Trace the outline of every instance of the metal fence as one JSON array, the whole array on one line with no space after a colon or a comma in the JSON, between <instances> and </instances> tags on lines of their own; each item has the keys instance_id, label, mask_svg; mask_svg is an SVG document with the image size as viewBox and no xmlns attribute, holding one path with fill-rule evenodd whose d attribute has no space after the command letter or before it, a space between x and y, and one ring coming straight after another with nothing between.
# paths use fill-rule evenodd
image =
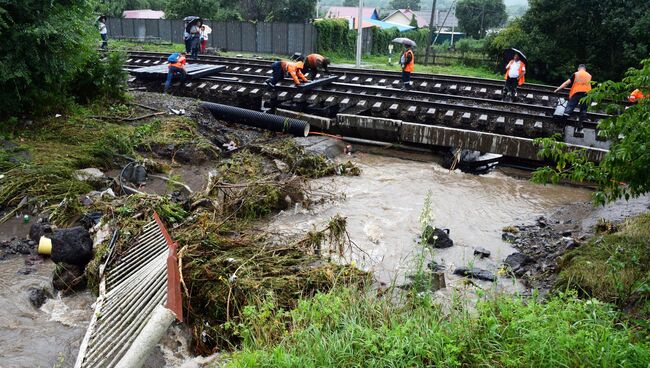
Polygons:
<instances>
[{"instance_id":1,"label":"metal fence","mask_svg":"<svg viewBox=\"0 0 650 368\"><path fill-rule=\"evenodd\" d=\"M212 29L207 46L231 51L269 53L287 55L299 52L306 54L315 52L317 33L315 28L312 24L294 23L256 23L234 21L230 22L215 22L206 19L204 24L209 25ZM176 43L183 43L184 24L182 20L154 19L137 19L109 18L107 22L108 34L110 38L149 40L157 40Z\"/></svg>"}]
</instances>

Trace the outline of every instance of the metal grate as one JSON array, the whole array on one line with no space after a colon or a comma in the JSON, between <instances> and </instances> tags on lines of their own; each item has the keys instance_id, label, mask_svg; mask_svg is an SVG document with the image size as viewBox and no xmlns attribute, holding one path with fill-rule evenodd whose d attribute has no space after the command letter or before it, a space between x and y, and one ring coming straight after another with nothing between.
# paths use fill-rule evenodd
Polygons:
<instances>
[{"instance_id":1,"label":"metal grate","mask_svg":"<svg viewBox=\"0 0 650 368\"><path fill-rule=\"evenodd\" d=\"M74 368L91 367L112 367L116 365L145 326L155 308L167 301L169 290L168 272L177 272L175 257L176 244L172 242L164 226L156 214L154 220L143 227L142 232L123 257L117 260L108 259L106 269L100 271L100 294L95 304L95 311L83 341ZM168 266L176 269L168 270ZM176 299L174 294L170 299ZM168 265L168 258L172 260ZM177 278L172 276L172 280ZM177 285L173 285L174 290Z\"/></svg>"}]
</instances>

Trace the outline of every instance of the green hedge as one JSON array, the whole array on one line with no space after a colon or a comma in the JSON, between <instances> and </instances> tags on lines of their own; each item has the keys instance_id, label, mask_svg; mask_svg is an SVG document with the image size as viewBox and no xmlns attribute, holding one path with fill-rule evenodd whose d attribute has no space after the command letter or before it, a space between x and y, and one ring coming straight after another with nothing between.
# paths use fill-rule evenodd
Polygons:
<instances>
[{"instance_id":1,"label":"green hedge","mask_svg":"<svg viewBox=\"0 0 650 368\"><path fill-rule=\"evenodd\" d=\"M348 22L344 19L325 19L316 21L314 24L317 31L317 40L316 51L322 54L334 54L347 57L353 57L355 53L355 48L356 34L348 30Z\"/></svg>"},{"instance_id":2,"label":"green hedge","mask_svg":"<svg viewBox=\"0 0 650 368\"><path fill-rule=\"evenodd\" d=\"M384 30L373 26L372 31L373 36L372 41L372 47L371 54L380 55L388 54L388 46L393 39L399 37L405 37L415 41L418 46L415 51L421 50L424 53L429 33L428 29L418 29L405 32L400 32L395 28L387 30ZM396 47L393 52L399 52L401 48Z\"/></svg>"}]
</instances>

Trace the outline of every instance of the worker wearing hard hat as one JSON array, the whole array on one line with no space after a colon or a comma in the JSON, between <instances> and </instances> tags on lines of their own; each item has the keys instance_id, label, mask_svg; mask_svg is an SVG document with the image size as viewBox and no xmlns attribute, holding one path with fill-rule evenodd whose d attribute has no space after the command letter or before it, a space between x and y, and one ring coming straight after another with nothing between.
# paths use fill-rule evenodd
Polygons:
<instances>
[{"instance_id":1,"label":"worker wearing hard hat","mask_svg":"<svg viewBox=\"0 0 650 368\"><path fill-rule=\"evenodd\" d=\"M582 124L585 119L586 121L587 109L588 107L586 103L580 101L591 89L591 83L592 77L590 73L588 73L584 64L580 64L577 71L567 80L554 91L556 93L571 84L571 88L569 94L569 100L566 108L564 114L565 117L569 117L572 113L576 106L580 106L580 112L578 124L575 128L574 136L582 135Z\"/></svg>"},{"instance_id":2,"label":"worker wearing hard hat","mask_svg":"<svg viewBox=\"0 0 650 368\"><path fill-rule=\"evenodd\" d=\"M293 80L295 85L298 86L303 82L308 82L309 80L303 75L302 70L304 66L302 61L295 62L285 61L277 61L271 64L272 72L273 70L272 78L267 79L265 83L273 88L279 81L284 79L285 72L289 74Z\"/></svg>"}]
</instances>

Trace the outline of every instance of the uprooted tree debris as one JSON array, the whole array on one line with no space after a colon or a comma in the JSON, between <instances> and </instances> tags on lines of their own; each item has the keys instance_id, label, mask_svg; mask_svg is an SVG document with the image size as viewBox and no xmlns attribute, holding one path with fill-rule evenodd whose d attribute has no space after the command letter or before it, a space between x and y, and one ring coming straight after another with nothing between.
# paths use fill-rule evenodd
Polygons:
<instances>
[{"instance_id":1,"label":"uprooted tree debris","mask_svg":"<svg viewBox=\"0 0 650 368\"><path fill-rule=\"evenodd\" d=\"M132 105L104 110L100 107L83 112L77 117L50 120L22 131L19 143L0 153L1 186L0 193L0 217L6 218L25 211L49 219L49 223L62 228L78 224L88 218L95 219L86 226L97 232L93 258L86 267L88 286L95 291L98 286L99 268L108 252L111 236L98 237L98 233L111 234L113 229L120 229L112 257L120 257L156 211L167 224L172 237L178 242L185 312L192 331L197 353L209 353L216 349L235 348L240 340L237 327L245 306L272 297L279 308L290 309L302 297L328 290L337 283L363 283L367 278L367 274L352 267L331 262L330 255L342 260L352 245L345 230L346 218L337 215L321 228L291 239L279 237L262 230L264 217L298 205L308 207L323 196L314 196L306 179L334 175L359 175L359 170L353 163L339 163L308 152L290 137L222 124L188 103L186 116L160 114L150 118L127 121L118 117L143 115ZM140 192L125 196L121 180L106 175L90 180L79 177L77 170L95 166L107 172L119 171L131 158L146 163L147 169L156 172L168 172L175 167L198 164L211 167L205 186L187 195L163 195ZM95 119L108 113L116 119Z\"/></svg>"}]
</instances>

